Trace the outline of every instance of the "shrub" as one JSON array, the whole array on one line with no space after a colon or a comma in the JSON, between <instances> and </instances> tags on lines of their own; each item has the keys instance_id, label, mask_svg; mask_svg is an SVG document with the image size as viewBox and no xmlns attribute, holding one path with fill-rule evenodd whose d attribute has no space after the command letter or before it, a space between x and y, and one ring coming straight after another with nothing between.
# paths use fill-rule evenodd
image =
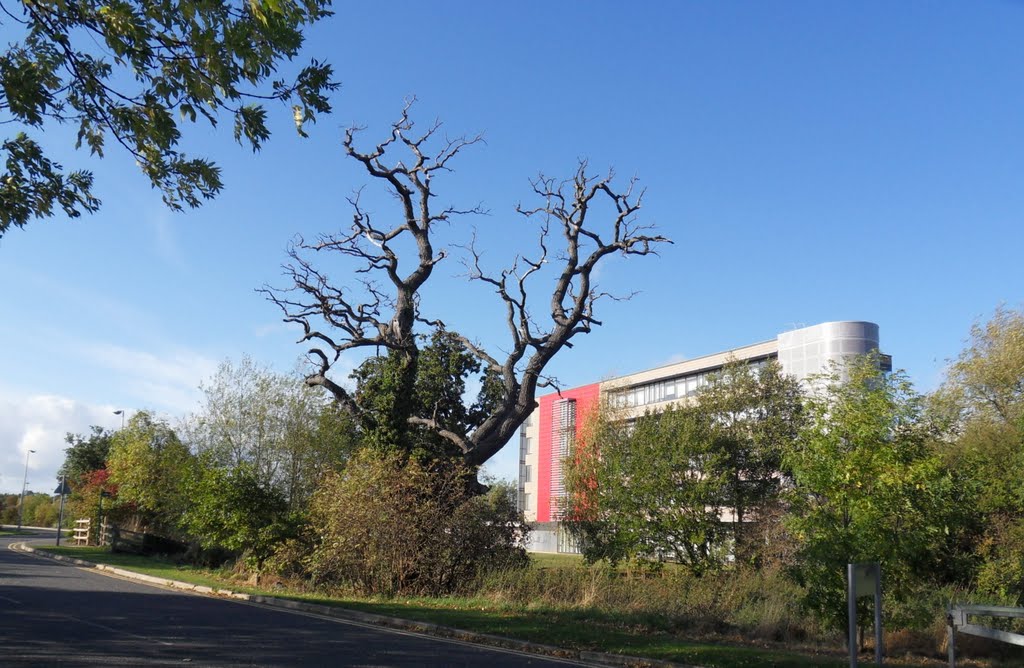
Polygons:
<instances>
[{"instance_id":1,"label":"shrub","mask_svg":"<svg viewBox=\"0 0 1024 668\"><path fill-rule=\"evenodd\" d=\"M315 494L310 509L310 528L313 538L313 549L305 561L314 584L339 586L367 594L440 595L470 589L482 575L500 569L521 568L529 564L523 546L526 530L505 487L497 487L485 496L474 494L472 472L456 465L440 464L431 469L414 459L405 462L397 455L366 451L356 455L343 472L327 474Z\"/></svg>"},{"instance_id":2,"label":"shrub","mask_svg":"<svg viewBox=\"0 0 1024 668\"><path fill-rule=\"evenodd\" d=\"M288 538L294 531L295 519L289 514L287 501L280 491L262 482L252 466L242 464L229 471L214 467L199 467L184 486L192 503L181 519L184 530L206 550L226 550L246 556L245 563L255 570L257 577L278 544Z\"/></svg>"}]
</instances>

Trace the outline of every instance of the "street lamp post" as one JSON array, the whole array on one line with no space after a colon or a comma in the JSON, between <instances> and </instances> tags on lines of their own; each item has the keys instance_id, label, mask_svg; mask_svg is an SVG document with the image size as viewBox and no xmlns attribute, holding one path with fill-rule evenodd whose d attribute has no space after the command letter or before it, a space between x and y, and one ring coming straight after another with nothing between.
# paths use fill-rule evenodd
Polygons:
<instances>
[{"instance_id":1,"label":"street lamp post","mask_svg":"<svg viewBox=\"0 0 1024 668\"><path fill-rule=\"evenodd\" d=\"M23 521L24 499L27 485L27 476L30 454L34 453L37 451L29 449L26 454L26 461L23 482L23 487L21 495L19 507L18 530L19 532L21 530Z\"/></svg>"},{"instance_id":2,"label":"street lamp post","mask_svg":"<svg viewBox=\"0 0 1024 668\"><path fill-rule=\"evenodd\" d=\"M120 409L115 411L112 414L121 416L121 428L123 431L124 427L124 421L125 411Z\"/></svg>"}]
</instances>

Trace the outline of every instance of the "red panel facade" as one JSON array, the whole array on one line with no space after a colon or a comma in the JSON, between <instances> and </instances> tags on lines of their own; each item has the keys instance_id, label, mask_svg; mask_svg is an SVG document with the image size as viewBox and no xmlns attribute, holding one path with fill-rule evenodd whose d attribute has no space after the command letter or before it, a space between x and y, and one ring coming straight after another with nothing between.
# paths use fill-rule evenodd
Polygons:
<instances>
[{"instance_id":1,"label":"red panel facade","mask_svg":"<svg viewBox=\"0 0 1024 668\"><path fill-rule=\"evenodd\" d=\"M552 394L540 397L538 411L539 422L538 427L537 498L536 503L538 522L548 522L556 520L551 496L552 478L552 450L553 446L552 431L553 405L560 400L573 398L576 402L576 435L578 439L584 425L588 413L597 404L600 394L600 383L595 383L568 390L564 390L559 394Z\"/></svg>"}]
</instances>

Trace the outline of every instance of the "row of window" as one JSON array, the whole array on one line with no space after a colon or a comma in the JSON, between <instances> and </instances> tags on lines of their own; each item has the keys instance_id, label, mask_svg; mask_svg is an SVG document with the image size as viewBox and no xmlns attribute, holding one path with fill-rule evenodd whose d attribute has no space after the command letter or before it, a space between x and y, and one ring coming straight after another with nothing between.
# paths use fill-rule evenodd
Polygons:
<instances>
[{"instance_id":1,"label":"row of window","mask_svg":"<svg viewBox=\"0 0 1024 668\"><path fill-rule=\"evenodd\" d=\"M562 462L568 456L572 449L576 433L576 413L577 403L575 399L562 399L553 404L551 429L552 447L550 464L551 476L550 499L555 500L565 497L564 482L562 472Z\"/></svg>"},{"instance_id":2,"label":"row of window","mask_svg":"<svg viewBox=\"0 0 1024 668\"><path fill-rule=\"evenodd\" d=\"M699 389L709 384L718 373L717 369L634 386L627 389L615 392L612 396L612 405L619 407L635 407L684 398L696 394ZM765 359L749 364L755 373L766 364Z\"/></svg>"}]
</instances>

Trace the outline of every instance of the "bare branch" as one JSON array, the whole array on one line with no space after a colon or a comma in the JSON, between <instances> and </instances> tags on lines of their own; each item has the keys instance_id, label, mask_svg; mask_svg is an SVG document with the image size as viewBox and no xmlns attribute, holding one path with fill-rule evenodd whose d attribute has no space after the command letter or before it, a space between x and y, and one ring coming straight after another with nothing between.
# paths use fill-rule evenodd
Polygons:
<instances>
[{"instance_id":1,"label":"bare branch","mask_svg":"<svg viewBox=\"0 0 1024 668\"><path fill-rule=\"evenodd\" d=\"M438 414L426 417L409 407L396 416L408 426L425 429L456 445L468 465L481 465L507 443L535 406L537 389L559 386L543 371L559 351L573 346L572 338L602 325L595 312L599 301L628 299L632 294L618 297L597 287L594 272L609 255L638 256L654 255L661 244L672 242L638 221L644 194L633 178L617 188L613 173L593 177L582 160L571 177L561 182L541 174L529 183L538 205L515 207L523 220L538 227L536 252L518 256L498 271L487 270L475 233L462 250L467 278L491 288L502 304L511 346L496 358L471 338L447 330L441 320L424 317L420 312L420 292L437 265L450 255L447 248L435 249L434 225L462 215L486 213L482 206L433 208L435 175L451 171L450 164L463 149L483 141L481 136L442 138L439 121L419 133L410 117L411 99L384 139L367 150L356 144L362 128L347 129L342 144L347 155L362 165L372 182L382 183L397 200L397 215L382 219L361 207L359 190L349 200L353 216L347 230L308 242L298 238L289 249L285 273L292 286L284 290L266 287L261 291L284 312L284 320L302 326L302 341L315 343L309 354L319 364L306 383L325 387L347 411L359 411L353 397L329 377L342 352L365 347L384 348L399 359L398 394L413 397L419 352L415 328L418 324L446 331L487 370L489 381L501 383L496 405L469 428L447 424ZM350 263L346 275L355 277L352 286L339 285L312 264L311 258L338 257ZM536 291L541 280L554 280L548 290Z\"/></svg>"},{"instance_id":2,"label":"bare branch","mask_svg":"<svg viewBox=\"0 0 1024 668\"><path fill-rule=\"evenodd\" d=\"M614 174L610 172L604 177L589 177L586 162L581 160L573 177L560 183L541 174L530 186L543 203L533 208L517 207L517 211L527 219L540 218L539 259L532 261L517 257L511 268L496 275L488 275L480 268L480 254L471 248L471 278L491 285L506 304L506 320L512 335L513 345L503 366L506 395L500 408L487 418L471 436L474 447L467 461L473 464L484 463L505 444L533 409L537 388L551 386L552 381L542 375L543 370L559 350L572 347L572 338L602 324L594 315L597 302L604 298L625 299L597 289L592 274L603 259L614 253L639 256L656 254L658 244L672 243L665 237L648 233L651 227L637 223L637 213L641 207L644 191L634 194L636 180L630 180L621 192L613 187ZM552 229L560 230L562 239L557 260L560 266L549 301L550 326L543 332L531 322L527 305L528 279L535 277L550 259L549 236ZM593 222L596 204L610 203L612 211L603 224ZM515 297L509 291L509 278L516 276Z\"/></svg>"}]
</instances>

